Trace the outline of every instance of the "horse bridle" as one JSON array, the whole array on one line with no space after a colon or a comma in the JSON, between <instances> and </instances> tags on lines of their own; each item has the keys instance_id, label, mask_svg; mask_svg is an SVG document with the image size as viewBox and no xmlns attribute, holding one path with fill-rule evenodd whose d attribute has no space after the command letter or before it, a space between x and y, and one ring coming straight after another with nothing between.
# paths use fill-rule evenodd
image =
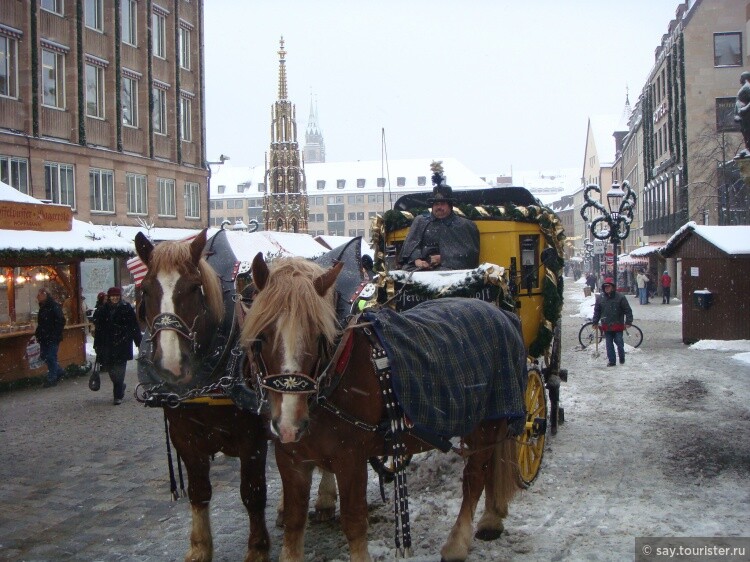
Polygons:
<instances>
[{"instance_id":1,"label":"horse bridle","mask_svg":"<svg viewBox=\"0 0 750 562\"><path fill-rule=\"evenodd\" d=\"M293 373L268 374L268 368L262 356L262 345L266 338L261 334L251 343L251 351L252 355L250 361L256 366L258 385L262 389L291 394L304 394L311 395L319 392L321 376L326 370L324 364L329 354L329 348L323 335L318 337L318 352L317 359L309 374L299 372Z\"/></svg>"},{"instance_id":2,"label":"horse bridle","mask_svg":"<svg viewBox=\"0 0 750 562\"><path fill-rule=\"evenodd\" d=\"M158 333L164 330L168 330L173 331L190 342L192 354L195 354L198 346L195 328L196 323L199 317L206 313L197 314L194 320L192 326L188 326L187 322L177 314L169 312L163 312L154 317L153 321L149 326L151 333L149 340L154 344ZM152 353L156 352L156 348L154 345Z\"/></svg>"}]
</instances>

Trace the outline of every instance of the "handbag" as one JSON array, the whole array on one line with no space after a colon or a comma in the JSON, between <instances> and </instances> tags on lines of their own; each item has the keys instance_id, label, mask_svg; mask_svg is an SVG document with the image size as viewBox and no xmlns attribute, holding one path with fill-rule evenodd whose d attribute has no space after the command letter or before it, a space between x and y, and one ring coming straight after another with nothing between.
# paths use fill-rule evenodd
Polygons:
<instances>
[{"instance_id":1,"label":"handbag","mask_svg":"<svg viewBox=\"0 0 750 562\"><path fill-rule=\"evenodd\" d=\"M90 391L98 391L101 385L100 372L100 366L97 360L94 365L93 370L89 378L88 384Z\"/></svg>"}]
</instances>

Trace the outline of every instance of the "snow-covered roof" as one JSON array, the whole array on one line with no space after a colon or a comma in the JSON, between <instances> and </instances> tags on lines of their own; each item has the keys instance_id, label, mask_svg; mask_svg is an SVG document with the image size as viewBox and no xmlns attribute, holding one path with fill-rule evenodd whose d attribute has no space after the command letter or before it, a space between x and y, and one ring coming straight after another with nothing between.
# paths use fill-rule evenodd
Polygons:
<instances>
[{"instance_id":1,"label":"snow-covered roof","mask_svg":"<svg viewBox=\"0 0 750 562\"><path fill-rule=\"evenodd\" d=\"M265 255L294 256L309 258L315 258L329 250L311 236L307 234L265 231L251 233L238 231L227 230L227 239L238 260L242 262L251 262L259 251ZM215 233L217 229L209 229L209 236Z\"/></svg>"},{"instance_id":2,"label":"snow-covered roof","mask_svg":"<svg viewBox=\"0 0 750 562\"><path fill-rule=\"evenodd\" d=\"M653 244L636 248L628 254L632 257L645 257L650 255L659 253L663 247L661 244Z\"/></svg>"},{"instance_id":3,"label":"snow-covered roof","mask_svg":"<svg viewBox=\"0 0 750 562\"><path fill-rule=\"evenodd\" d=\"M114 225L110 227L126 240L134 241L136 233L141 232L154 242L173 240L183 240L196 235L203 229L199 228L194 229L178 228L154 227L149 229L142 226L132 226Z\"/></svg>"},{"instance_id":4,"label":"snow-covered roof","mask_svg":"<svg viewBox=\"0 0 750 562\"><path fill-rule=\"evenodd\" d=\"M729 255L750 255L750 226L713 226L699 225L692 220L681 227L665 244L661 249L661 254L668 255L674 252L681 243L693 232L720 250Z\"/></svg>"},{"instance_id":5,"label":"snow-covered roof","mask_svg":"<svg viewBox=\"0 0 750 562\"><path fill-rule=\"evenodd\" d=\"M455 158L424 158L414 159L391 160L387 162L375 161L336 162L326 163L305 163L306 188L309 196L330 194L379 193L390 191L395 194L410 193L417 191L428 191L432 189L430 164L435 160L441 161L448 184L455 190L479 189L488 187L487 183ZM247 167L236 167L226 164L216 167L211 178L211 199L222 199L244 197L263 197L263 192L258 190L258 185L264 182L264 170L263 166ZM385 187L378 187L378 181L381 177L386 179ZM403 178L403 185L399 186L399 178ZM224 186L223 193L219 193L220 186ZM343 187L339 187L343 181Z\"/></svg>"},{"instance_id":6,"label":"snow-covered roof","mask_svg":"<svg viewBox=\"0 0 750 562\"><path fill-rule=\"evenodd\" d=\"M110 227L105 227L73 219L71 230L57 231L45 231L0 229L0 254L5 257L25 256L23 257L50 256L60 252L73 253L82 258L89 257L124 256L135 254L132 239L124 238ZM10 185L0 182L0 201L45 205L46 204L30 196L21 193Z\"/></svg>"}]
</instances>

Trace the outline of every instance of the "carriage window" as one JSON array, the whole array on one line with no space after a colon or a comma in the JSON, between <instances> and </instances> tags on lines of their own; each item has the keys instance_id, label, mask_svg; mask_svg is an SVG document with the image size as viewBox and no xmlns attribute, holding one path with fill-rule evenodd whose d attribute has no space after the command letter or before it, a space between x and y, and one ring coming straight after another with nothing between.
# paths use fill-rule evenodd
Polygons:
<instances>
[{"instance_id":1,"label":"carriage window","mask_svg":"<svg viewBox=\"0 0 750 562\"><path fill-rule=\"evenodd\" d=\"M520 291L526 290L529 294L532 289L539 287L539 235L521 235L519 239L521 254L521 276L519 286Z\"/></svg>"}]
</instances>

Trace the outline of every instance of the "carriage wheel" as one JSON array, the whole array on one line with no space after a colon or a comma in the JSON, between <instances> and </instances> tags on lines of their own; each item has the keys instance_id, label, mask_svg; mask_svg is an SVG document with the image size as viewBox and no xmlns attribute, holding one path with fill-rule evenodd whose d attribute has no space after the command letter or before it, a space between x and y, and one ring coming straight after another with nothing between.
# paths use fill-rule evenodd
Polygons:
<instances>
[{"instance_id":1,"label":"carriage wheel","mask_svg":"<svg viewBox=\"0 0 750 562\"><path fill-rule=\"evenodd\" d=\"M545 442L547 419L547 399L544 382L541 374L537 368L531 368L528 373L528 380L525 397L525 401L527 412L525 428L519 439L518 451L520 476L524 486L529 486L538 475L542 460Z\"/></svg>"}]
</instances>

